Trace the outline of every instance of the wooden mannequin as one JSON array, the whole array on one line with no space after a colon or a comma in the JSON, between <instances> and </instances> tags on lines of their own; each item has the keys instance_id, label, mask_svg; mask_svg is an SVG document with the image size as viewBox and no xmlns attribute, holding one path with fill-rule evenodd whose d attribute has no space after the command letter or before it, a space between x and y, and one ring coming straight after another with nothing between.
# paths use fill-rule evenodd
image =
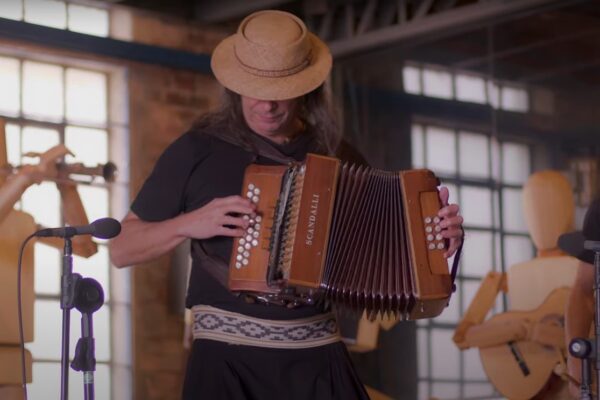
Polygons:
<instances>
[{"instance_id":1,"label":"wooden mannequin","mask_svg":"<svg viewBox=\"0 0 600 400\"><path fill-rule=\"evenodd\" d=\"M0 174L0 322L0 396L0 400L22 399L21 380L21 360L19 346L20 341L17 320L17 266L20 247L24 240L38 228L30 214L12 208L29 186L57 177L56 162L70 152L62 145L58 145L39 155L39 164L22 166L16 174L9 176ZM31 342L33 338L34 281L33 276L33 244L29 244L25 249L22 265L22 304L25 342ZM56 184L60 192L64 219L69 225L85 225L89 223L82 203L75 185L67 183ZM85 257L89 257L97 252L97 247L89 235L72 238L73 253ZM4 120L0 119L0 168L8 165L7 158ZM64 241L59 238L42 238L37 241L62 249ZM26 364L28 373L27 381L31 383L31 353L26 353Z\"/></svg>"},{"instance_id":2,"label":"wooden mannequin","mask_svg":"<svg viewBox=\"0 0 600 400\"><path fill-rule=\"evenodd\" d=\"M513 400L536 398L553 399L566 398L566 382L556 377L566 373L563 317L566 301L576 273L577 260L561 252L556 244L560 235L571 230L573 225L574 203L570 184L562 174L554 171L544 171L533 174L528 180L523 191L523 204L526 223L538 253L534 259L511 266L506 274L491 272L483 281L476 295L455 332L454 341L461 349L479 347L483 366L492 384L505 396ZM485 317L492 306L499 291L507 292L509 311L495 316L484 322Z\"/></svg>"}]
</instances>

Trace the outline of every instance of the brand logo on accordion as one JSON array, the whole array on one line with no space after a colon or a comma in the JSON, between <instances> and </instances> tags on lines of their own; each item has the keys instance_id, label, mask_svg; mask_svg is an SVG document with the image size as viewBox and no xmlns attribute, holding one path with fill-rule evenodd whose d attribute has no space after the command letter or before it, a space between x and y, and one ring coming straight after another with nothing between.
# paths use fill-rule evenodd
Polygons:
<instances>
[{"instance_id":1,"label":"brand logo on accordion","mask_svg":"<svg viewBox=\"0 0 600 400\"><path fill-rule=\"evenodd\" d=\"M319 194L313 194L311 199L308 220L308 227L305 242L306 246L312 246L314 237L315 227L318 212L319 200Z\"/></svg>"}]
</instances>

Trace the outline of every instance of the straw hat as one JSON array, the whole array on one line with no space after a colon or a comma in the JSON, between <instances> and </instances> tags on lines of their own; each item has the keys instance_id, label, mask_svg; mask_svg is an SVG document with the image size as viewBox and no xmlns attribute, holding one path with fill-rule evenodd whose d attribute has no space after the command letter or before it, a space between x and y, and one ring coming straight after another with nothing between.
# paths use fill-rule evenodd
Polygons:
<instances>
[{"instance_id":1,"label":"straw hat","mask_svg":"<svg viewBox=\"0 0 600 400\"><path fill-rule=\"evenodd\" d=\"M302 20L291 14L283 11L267 10L251 14L242 21L236 33L220 42L212 54L211 67L218 81L227 88L241 95L262 100L285 100L301 96L315 89L323 83L331 69L332 59L329 49L317 36L309 32Z\"/></svg>"}]
</instances>

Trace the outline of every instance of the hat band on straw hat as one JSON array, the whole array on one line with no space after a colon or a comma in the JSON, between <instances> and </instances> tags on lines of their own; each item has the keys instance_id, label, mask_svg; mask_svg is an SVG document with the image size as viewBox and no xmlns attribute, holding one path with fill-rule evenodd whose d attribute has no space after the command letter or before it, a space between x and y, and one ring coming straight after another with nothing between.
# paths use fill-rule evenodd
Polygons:
<instances>
[{"instance_id":1,"label":"hat band on straw hat","mask_svg":"<svg viewBox=\"0 0 600 400\"><path fill-rule=\"evenodd\" d=\"M253 75L261 77L284 77L288 76L293 75L303 70L310 65L311 59L311 53L309 52L305 58L297 65L293 66L289 68L277 70L267 70L255 68L244 63L240 58L234 45L234 53L237 60L242 68L247 72Z\"/></svg>"}]
</instances>

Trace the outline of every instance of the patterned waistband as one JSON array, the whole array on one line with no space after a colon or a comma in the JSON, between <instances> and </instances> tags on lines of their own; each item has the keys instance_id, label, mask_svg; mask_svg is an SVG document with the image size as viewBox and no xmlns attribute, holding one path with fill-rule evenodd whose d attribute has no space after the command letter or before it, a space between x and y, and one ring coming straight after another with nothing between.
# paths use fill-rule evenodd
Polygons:
<instances>
[{"instance_id":1,"label":"patterned waistband","mask_svg":"<svg viewBox=\"0 0 600 400\"><path fill-rule=\"evenodd\" d=\"M272 348L296 349L316 347L333 343L341 340L335 317L332 313L322 314L308 318L289 320L269 320L256 318L233 312L222 310L208 305L197 305L192 308L193 320L193 339L207 339L234 344Z\"/></svg>"}]
</instances>

